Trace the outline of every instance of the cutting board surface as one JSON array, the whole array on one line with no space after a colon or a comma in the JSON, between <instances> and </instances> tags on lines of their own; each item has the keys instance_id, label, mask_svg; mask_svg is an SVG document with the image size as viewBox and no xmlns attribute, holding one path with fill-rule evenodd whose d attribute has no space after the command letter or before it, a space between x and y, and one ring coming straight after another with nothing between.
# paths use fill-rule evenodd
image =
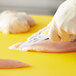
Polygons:
<instances>
[{"instance_id":1,"label":"cutting board surface","mask_svg":"<svg viewBox=\"0 0 76 76\"><path fill-rule=\"evenodd\" d=\"M30 36L34 33L38 31L40 29L46 26L47 26L47 24L51 21L53 17L51 16L47 16L33 15L29 15L35 20L36 24L34 27L32 27L28 33L18 34L12 34L7 35L0 33L0 58L3 59L1 58L6 59L13 59L17 60L30 64L30 67L25 68L11 69L0 69L0 76L76 76L76 54L75 52L71 53L43 53L29 52L21 51L13 50L9 50L8 47L15 43L24 41Z\"/></svg>"}]
</instances>

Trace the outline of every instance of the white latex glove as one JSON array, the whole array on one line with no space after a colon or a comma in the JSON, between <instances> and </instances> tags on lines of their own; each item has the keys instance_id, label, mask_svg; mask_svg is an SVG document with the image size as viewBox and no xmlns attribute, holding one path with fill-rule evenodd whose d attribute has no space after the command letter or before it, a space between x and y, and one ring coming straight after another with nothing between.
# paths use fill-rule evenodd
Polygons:
<instances>
[{"instance_id":1,"label":"white latex glove","mask_svg":"<svg viewBox=\"0 0 76 76\"><path fill-rule=\"evenodd\" d=\"M54 17L51 23L49 23L50 27L49 36L50 39L54 41L60 41L61 40L66 41L75 40L76 38L76 0L67 0L61 4L56 13L54 16Z\"/></svg>"}]
</instances>

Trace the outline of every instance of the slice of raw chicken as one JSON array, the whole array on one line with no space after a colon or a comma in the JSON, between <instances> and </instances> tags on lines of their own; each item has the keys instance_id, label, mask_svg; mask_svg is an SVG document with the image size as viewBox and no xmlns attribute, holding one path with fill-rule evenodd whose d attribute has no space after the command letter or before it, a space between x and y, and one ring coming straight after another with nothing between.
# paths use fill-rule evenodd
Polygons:
<instances>
[{"instance_id":1,"label":"slice of raw chicken","mask_svg":"<svg viewBox=\"0 0 76 76\"><path fill-rule=\"evenodd\" d=\"M45 39L35 44L33 44L29 46L26 47L25 45L25 48L21 49L23 48L18 48L24 43L21 42L14 45L9 48L12 49L25 51L29 51L34 52L32 51L37 52L49 52L47 53L56 52L69 52L76 51L76 40L72 41L64 42L63 41L59 42L53 42L48 38L46 39Z\"/></svg>"},{"instance_id":2,"label":"slice of raw chicken","mask_svg":"<svg viewBox=\"0 0 76 76\"><path fill-rule=\"evenodd\" d=\"M30 51L44 52L69 52L76 51L76 41L62 42L63 41L59 42L55 42L51 41L48 37L48 39L46 39L36 44L30 46L30 48L29 46L27 50Z\"/></svg>"},{"instance_id":3,"label":"slice of raw chicken","mask_svg":"<svg viewBox=\"0 0 76 76\"><path fill-rule=\"evenodd\" d=\"M10 33L8 34L12 33L11 34L17 33L21 33L29 31L30 28L35 25L35 23L33 19L28 15L24 12L17 12L8 10L3 12L0 14L0 32L2 32L7 34Z\"/></svg>"},{"instance_id":4,"label":"slice of raw chicken","mask_svg":"<svg viewBox=\"0 0 76 76\"><path fill-rule=\"evenodd\" d=\"M0 69L8 69L19 68L28 67L30 65L17 60L5 59L0 59Z\"/></svg>"}]
</instances>

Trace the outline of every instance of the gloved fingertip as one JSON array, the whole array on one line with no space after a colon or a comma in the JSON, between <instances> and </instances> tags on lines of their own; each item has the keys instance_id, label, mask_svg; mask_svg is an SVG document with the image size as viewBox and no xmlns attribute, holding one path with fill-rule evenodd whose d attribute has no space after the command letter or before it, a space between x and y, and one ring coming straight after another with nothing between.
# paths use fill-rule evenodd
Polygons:
<instances>
[{"instance_id":1,"label":"gloved fingertip","mask_svg":"<svg viewBox=\"0 0 76 76\"><path fill-rule=\"evenodd\" d=\"M58 36L57 32L54 31L53 33L53 31L48 33L49 39L55 42L58 42L62 39Z\"/></svg>"},{"instance_id":2,"label":"gloved fingertip","mask_svg":"<svg viewBox=\"0 0 76 76\"><path fill-rule=\"evenodd\" d=\"M49 35L49 39L55 42L59 42L61 39L59 37L55 36L56 37L52 36L50 37Z\"/></svg>"}]
</instances>

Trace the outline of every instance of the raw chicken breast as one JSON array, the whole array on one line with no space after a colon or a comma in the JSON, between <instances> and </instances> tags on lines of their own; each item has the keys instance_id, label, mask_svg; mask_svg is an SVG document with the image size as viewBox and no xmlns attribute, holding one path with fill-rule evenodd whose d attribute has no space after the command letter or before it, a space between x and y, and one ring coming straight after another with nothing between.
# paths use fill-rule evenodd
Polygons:
<instances>
[{"instance_id":1,"label":"raw chicken breast","mask_svg":"<svg viewBox=\"0 0 76 76\"><path fill-rule=\"evenodd\" d=\"M0 16L0 32L2 32L8 34L9 33L10 34L21 33L29 31L30 27L35 25L35 23L33 19L25 13L23 12L7 11L5 11L1 13Z\"/></svg>"},{"instance_id":2,"label":"raw chicken breast","mask_svg":"<svg viewBox=\"0 0 76 76\"><path fill-rule=\"evenodd\" d=\"M16 44L10 47L10 49L20 50L25 51L29 51L34 52L32 51L37 52L49 52L47 53L56 52L69 52L76 51L76 41L74 40L75 41L62 42L64 41L58 42L53 42L48 38L46 39L41 41L37 43L30 46L26 47L23 49L19 49L19 46L23 44L22 42Z\"/></svg>"},{"instance_id":3,"label":"raw chicken breast","mask_svg":"<svg viewBox=\"0 0 76 76\"><path fill-rule=\"evenodd\" d=\"M0 59L0 69L10 69L17 68L28 67L30 65L17 60L5 59Z\"/></svg>"},{"instance_id":4,"label":"raw chicken breast","mask_svg":"<svg viewBox=\"0 0 76 76\"><path fill-rule=\"evenodd\" d=\"M76 41L66 42L61 42L63 41L59 42L54 42L49 39L46 39L42 41L29 47L28 50L28 51L32 51L43 52L69 52L76 51Z\"/></svg>"}]
</instances>

